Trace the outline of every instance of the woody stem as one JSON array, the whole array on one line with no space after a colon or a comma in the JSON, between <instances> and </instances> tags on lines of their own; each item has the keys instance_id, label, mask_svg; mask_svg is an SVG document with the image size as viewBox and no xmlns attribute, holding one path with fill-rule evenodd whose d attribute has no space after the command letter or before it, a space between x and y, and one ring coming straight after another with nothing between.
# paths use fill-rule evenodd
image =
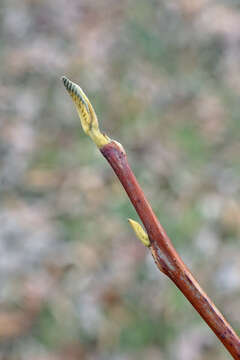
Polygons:
<instances>
[{"instance_id":1,"label":"woody stem","mask_svg":"<svg viewBox=\"0 0 240 360\"><path fill-rule=\"evenodd\" d=\"M240 359L240 339L221 313L202 289L187 267L181 259L168 236L156 217L136 179L128 163L125 151L117 142L112 141L99 149L111 166L124 188L143 223L147 232L151 244L150 248L156 264L160 270L172 280L209 326L227 349L234 359Z\"/></svg>"}]
</instances>

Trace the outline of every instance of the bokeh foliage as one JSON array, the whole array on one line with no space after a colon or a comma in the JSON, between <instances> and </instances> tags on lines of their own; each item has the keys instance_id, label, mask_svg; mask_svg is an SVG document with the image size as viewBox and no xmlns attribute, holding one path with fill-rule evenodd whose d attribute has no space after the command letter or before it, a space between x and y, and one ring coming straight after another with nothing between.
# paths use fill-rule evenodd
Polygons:
<instances>
[{"instance_id":1,"label":"bokeh foliage","mask_svg":"<svg viewBox=\"0 0 240 360\"><path fill-rule=\"evenodd\" d=\"M240 10L238 1L188 0L137 1L69 0L3 0L0 5L1 116L0 125L0 248L1 252L0 269L0 359L100 359L104 360L165 359L187 360L210 359L227 359L228 355L218 341L170 281L159 273L147 251L135 238L126 221L128 217L138 218L111 169L82 131L74 108L60 81L61 74L82 85L94 106L103 130L126 147L130 162L149 200L180 254L232 324L239 332L240 266L239 248L240 226L239 178L240 172L240 110L239 106L240 84L239 46L240 34Z\"/></svg>"}]
</instances>

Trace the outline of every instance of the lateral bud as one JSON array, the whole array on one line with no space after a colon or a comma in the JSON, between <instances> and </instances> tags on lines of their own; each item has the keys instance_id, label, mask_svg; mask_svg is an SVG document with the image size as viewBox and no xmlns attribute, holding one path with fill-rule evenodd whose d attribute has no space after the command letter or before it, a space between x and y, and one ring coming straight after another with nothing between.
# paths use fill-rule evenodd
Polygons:
<instances>
[{"instance_id":1,"label":"lateral bud","mask_svg":"<svg viewBox=\"0 0 240 360\"><path fill-rule=\"evenodd\" d=\"M136 235L141 242L147 247L149 247L151 243L150 242L149 238L147 234L141 225L137 222L129 218L128 221L133 229Z\"/></svg>"}]
</instances>

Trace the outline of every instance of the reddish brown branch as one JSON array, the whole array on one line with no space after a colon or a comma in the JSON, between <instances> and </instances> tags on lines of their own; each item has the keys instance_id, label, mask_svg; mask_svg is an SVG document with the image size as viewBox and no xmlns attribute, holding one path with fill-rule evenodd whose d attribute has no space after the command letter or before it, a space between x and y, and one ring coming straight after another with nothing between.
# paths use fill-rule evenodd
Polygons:
<instances>
[{"instance_id":1,"label":"reddish brown branch","mask_svg":"<svg viewBox=\"0 0 240 360\"><path fill-rule=\"evenodd\" d=\"M143 223L148 234L151 243L150 248L156 264L160 270L168 276L176 285L190 302L228 350L234 359L240 359L240 339L213 303L199 285L179 256L169 238L153 212L129 165L127 159L124 149L116 142L112 142L99 149L110 164L123 186Z\"/></svg>"}]
</instances>

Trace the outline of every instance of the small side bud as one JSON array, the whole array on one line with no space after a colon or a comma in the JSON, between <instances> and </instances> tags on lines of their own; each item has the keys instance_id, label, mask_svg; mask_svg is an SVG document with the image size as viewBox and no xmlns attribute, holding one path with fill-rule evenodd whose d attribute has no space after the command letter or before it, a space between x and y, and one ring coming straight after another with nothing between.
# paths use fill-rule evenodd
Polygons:
<instances>
[{"instance_id":1,"label":"small side bud","mask_svg":"<svg viewBox=\"0 0 240 360\"><path fill-rule=\"evenodd\" d=\"M107 144L111 142L110 138L100 132L99 127L98 120L95 112L89 100L81 88L76 84L71 81L67 78L63 76L62 80L66 89L72 98L75 104L81 123L83 129L86 134L89 135L96 145L100 148Z\"/></svg>"},{"instance_id":2,"label":"small side bud","mask_svg":"<svg viewBox=\"0 0 240 360\"><path fill-rule=\"evenodd\" d=\"M141 225L137 222L131 219L128 219L128 221L133 229L136 235L140 240L146 247L149 247L151 243L150 242L149 238L147 234Z\"/></svg>"}]
</instances>

